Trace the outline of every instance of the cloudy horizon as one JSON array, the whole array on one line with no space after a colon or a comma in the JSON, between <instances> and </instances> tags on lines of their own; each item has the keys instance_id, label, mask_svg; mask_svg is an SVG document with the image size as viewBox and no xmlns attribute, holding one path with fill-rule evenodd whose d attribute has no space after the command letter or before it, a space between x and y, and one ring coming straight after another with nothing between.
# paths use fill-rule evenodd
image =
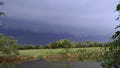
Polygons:
<instances>
[{"instance_id":1,"label":"cloudy horizon","mask_svg":"<svg viewBox=\"0 0 120 68\"><path fill-rule=\"evenodd\" d=\"M110 0L112 1L106 0L73 0L34 0L36 1L30 0L5 0L5 5L2 6L2 10L4 10L6 14L6 16L2 17L0 17L1 21L0 22L0 26L2 26L2 23L5 24L4 28L1 29L11 29L22 30L26 30L30 31L34 33L51 33L59 35L61 35L65 34L80 38L88 38L85 40L96 41L92 39L94 38L97 37L106 37L98 40L99 41L103 41L103 39L109 39L109 38L115 31L114 27L119 23L114 23L116 22L115 19L117 16L117 12L115 12L115 8L118 3L118 1ZM20 37L24 39L26 37ZM2 30L1 33L4 33Z\"/></svg>"}]
</instances>

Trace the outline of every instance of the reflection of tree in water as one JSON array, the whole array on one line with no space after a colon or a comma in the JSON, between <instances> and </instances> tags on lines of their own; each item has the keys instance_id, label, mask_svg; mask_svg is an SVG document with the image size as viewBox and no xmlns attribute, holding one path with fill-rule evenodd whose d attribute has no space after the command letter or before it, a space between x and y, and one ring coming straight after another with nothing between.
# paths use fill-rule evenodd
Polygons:
<instances>
[{"instance_id":1,"label":"reflection of tree in water","mask_svg":"<svg viewBox=\"0 0 120 68\"><path fill-rule=\"evenodd\" d=\"M66 68L71 68L70 63L70 62L66 57Z\"/></svg>"},{"instance_id":2,"label":"reflection of tree in water","mask_svg":"<svg viewBox=\"0 0 120 68\"><path fill-rule=\"evenodd\" d=\"M66 58L65 56L66 62L66 68L71 68L70 62L68 54L69 52L69 48L66 47Z\"/></svg>"},{"instance_id":3,"label":"reflection of tree in water","mask_svg":"<svg viewBox=\"0 0 120 68\"><path fill-rule=\"evenodd\" d=\"M0 68L19 68L17 63L10 63L2 62L4 63L0 63Z\"/></svg>"}]
</instances>

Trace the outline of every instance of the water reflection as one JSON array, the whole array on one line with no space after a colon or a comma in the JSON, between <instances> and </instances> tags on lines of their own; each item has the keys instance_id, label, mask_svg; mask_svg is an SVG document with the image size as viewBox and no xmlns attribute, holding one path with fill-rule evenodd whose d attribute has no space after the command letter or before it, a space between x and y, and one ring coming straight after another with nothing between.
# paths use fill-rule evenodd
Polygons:
<instances>
[{"instance_id":1,"label":"water reflection","mask_svg":"<svg viewBox=\"0 0 120 68\"><path fill-rule=\"evenodd\" d=\"M100 63L94 62L87 62L75 61L71 61L68 59L65 60L67 61L47 61L43 59L39 59L41 60L32 61L24 62L19 64L15 63L4 63L0 64L0 68L102 68L100 65Z\"/></svg>"},{"instance_id":2,"label":"water reflection","mask_svg":"<svg viewBox=\"0 0 120 68\"><path fill-rule=\"evenodd\" d=\"M66 62L66 68L70 68L70 63L68 59Z\"/></svg>"},{"instance_id":3,"label":"water reflection","mask_svg":"<svg viewBox=\"0 0 120 68\"><path fill-rule=\"evenodd\" d=\"M17 63L12 63L14 62L10 63L2 62L4 63L0 63L0 68L19 68Z\"/></svg>"}]
</instances>

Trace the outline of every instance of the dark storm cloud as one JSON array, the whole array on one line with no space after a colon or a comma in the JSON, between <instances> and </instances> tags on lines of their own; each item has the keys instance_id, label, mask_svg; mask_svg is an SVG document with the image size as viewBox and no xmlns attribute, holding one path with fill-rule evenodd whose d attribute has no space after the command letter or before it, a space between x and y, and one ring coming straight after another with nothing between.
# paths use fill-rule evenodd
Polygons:
<instances>
[{"instance_id":1,"label":"dark storm cloud","mask_svg":"<svg viewBox=\"0 0 120 68\"><path fill-rule=\"evenodd\" d=\"M6 28L5 26L6 29L12 28L10 29L26 30L34 32L51 32L57 34L69 34L77 37L81 37L86 36L84 37L95 36L107 36L113 34L114 30L114 28L116 25L114 20L115 20L117 14L114 12L116 5L118 2L119 1L109 0L5 0L5 4L4 7L3 7L6 13L6 17L2 18L4 23L6 24ZM1 26L1 22L0 24Z\"/></svg>"}]
</instances>

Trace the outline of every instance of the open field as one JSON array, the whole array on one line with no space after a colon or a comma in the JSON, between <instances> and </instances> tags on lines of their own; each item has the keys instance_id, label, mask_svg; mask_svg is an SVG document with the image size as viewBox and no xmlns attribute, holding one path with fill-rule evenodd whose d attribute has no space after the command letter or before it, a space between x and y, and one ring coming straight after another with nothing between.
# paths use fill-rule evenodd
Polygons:
<instances>
[{"instance_id":1,"label":"open field","mask_svg":"<svg viewBox=\"0 0 120 68\"><path fill-rule=\"evenodd\" d=\"M20 56L17 56L19 57L13 59L13 57L2 57L0 58L5 58L5 60L3 60L0 62L4 61L8 61L8 63L10 59L10 62L17 59L18 60L22 62L24 61L31 60L36 60L40 58L47 59L45 60L51 61L52 58L52 61L61 60L66 59L66 58L70 60L79 60L77 59L82 60L96 60L96 58L101 58L99 59L103 58L101 56L102 54L100 53L104 52L103 49L104 51L104 46L103 48L99 47L91 47L87 48L74 48L64 49L66 48L60 49L40 49L26 50L19 50L20 54Z\"/></svg>"},{"instance_id":2,"label":"open field","mask_svg":"<svg viewBox=\"0 0 120 68\"><path fill-rule=\"evenodd\" d=\"M32 50L20 50L19 53L20 51L20 55L29 55L27 56L31 55L29 56L34 55L42 56L50 53L53 54L59 54L60 52L64 52L66 50L64 49L34 49ZM100 51L101 49L101 47L90 47L88 48L69 48L69 51L72 52L78 51L80 49L84 49L88 51ZM102 47L102 49L103 49L103 48Z\"/></svg>"}]
</instances>

